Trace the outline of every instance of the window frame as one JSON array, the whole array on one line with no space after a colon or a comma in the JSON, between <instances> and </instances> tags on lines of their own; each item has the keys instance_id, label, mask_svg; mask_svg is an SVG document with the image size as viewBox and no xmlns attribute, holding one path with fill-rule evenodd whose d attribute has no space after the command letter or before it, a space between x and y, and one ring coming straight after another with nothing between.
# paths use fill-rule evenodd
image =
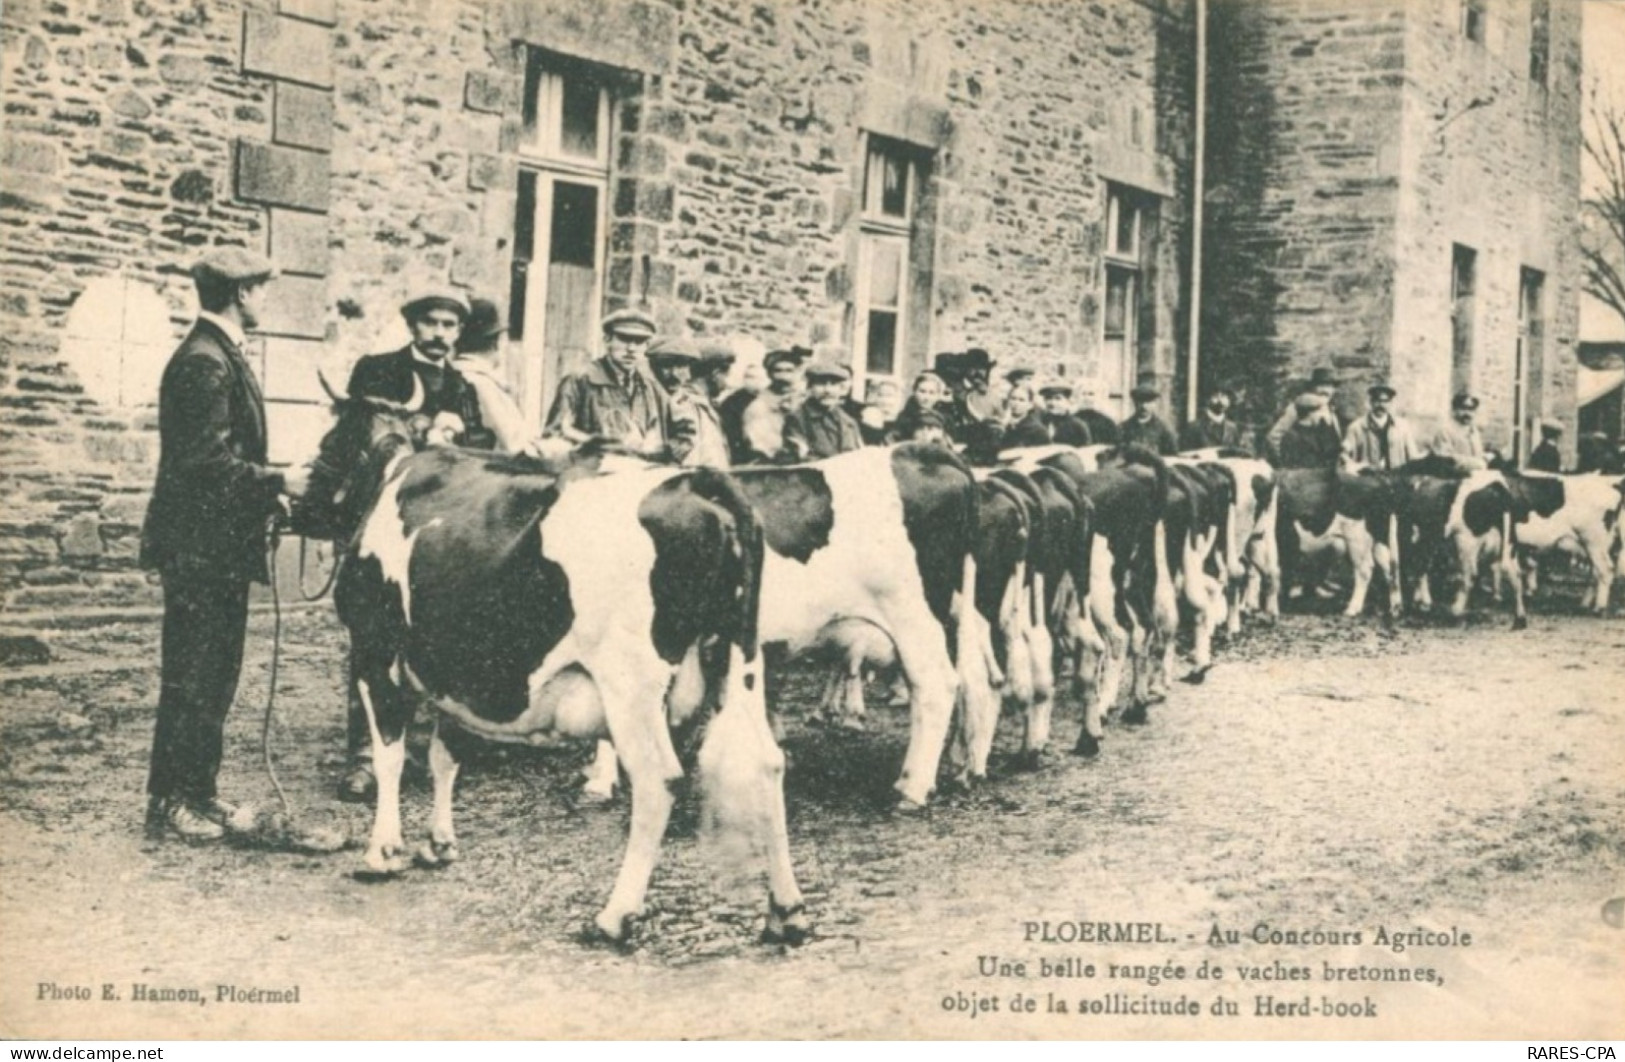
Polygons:
<instances>
[{"instance_id":1,"label":"window frame","mask_svg":"<svg viewBox=\"0 0 1625 1062\"><path fill-rule=\"evenodd\" d=\"M585 177L606 173L610 170L613 135L613 92L606 80L585 70L578 64L533 46L527 46L523 112L528 120L522 125L517 152L524 160L554 169L580 171ZM569 81L586 85L597 91L596 152L592 157L567 153L562 148L564 125L564 100Z\"/></svg>"},{"instance_id":2,"label":"window frame","mask_svg":"<svg viewBox=\"0 0 1625 1062\"><path fill-rule=\"evenodd\" d=\"M866 131L862 135L862 167L858 217L856 264L853 277L853 319L850 345L854 396L866 393L870 379L892 380L907 394L905 381L914 254L924 149L903 141ZM878 247L895 246L900 259L895 307L876 307L871 301L875 257ZM877 311L894 315L891 371L885 372L870 369L870 336L872 315ZM880 183L886 161L895 161L901 166L904 180L902 216L883 211L884 190Z\"/></svg>"},{"instance_id":3,"label":"window frame","mask_svg":"<svg viewBox=\"0 0 1625 1062\"><path fill-rule=\"evenodd\" d=\"M1481 45L1486 45L1488 6L1485 0L1461 0L1460 31L1461 36L1468 40Z\"/></svg>"}]
</instances>

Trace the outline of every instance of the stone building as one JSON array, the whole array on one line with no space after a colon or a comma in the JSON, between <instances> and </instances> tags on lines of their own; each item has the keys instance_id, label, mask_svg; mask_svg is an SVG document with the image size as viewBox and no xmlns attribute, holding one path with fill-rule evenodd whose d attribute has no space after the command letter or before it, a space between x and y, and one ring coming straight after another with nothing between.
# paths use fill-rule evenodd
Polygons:
<instances>
[{"instance_id":1,"label":"stone building","mask_svg":"<svg viewBox=\"0 0 1625 1062\"><path fill-rule=\"evenodd\" d=\"M273 461L310 454L327 418L316 367L342 382L349 360L405 342L397 305L424 280L447 281L510 306L509 369L526 411L539 422L558 376L592 356L600 315L623 304L646 305L665 328L699 335L750 334L770 347L800 343L850 360L861 375L908 378L938 352L984 346L1003 362L1102 380L1111 402L1143 372L1171 380L1185 302L1194 25L1187 5L1148 0L963 5L944 2L643 0L17 0L4 5L4 167L0 408L7 512L0 520L0 569L7 613L150 601L153 588L132 563L155 458L154 403L160 368L194 311L186 268L206 246L232 242L265 249L283 270L254 352L269 404Z\"/></svg>"},{"instance_id":2,"label":"stone building","mask_svg":"<svg viewBox=\"0 0 1625 1062\"><path fill-rule=\"evenodd\" d=\"M1182 408L1189 358L1198 9L1192 0L759 0L9 0L0 11L0 492L0 620L152 603L156 592L133 558L157 453L153 403L162 366L194 312L187 266L211 244L264 248L283 270L253 352L268 397L274 460L308 456L327 419L316 368L341 381L354 357L405 342L397 305L423 281L445 281L510 307L509 375L527 413L539 423L559 376L592 355L601 315L623 305L645 305L667 330L809 346L850 362L860 375L908 379L936 353L983 346L1002 361L1096 384L1100 405L1119 408L1137 378L1155 377L1171 410ZM1413 410L1432 417L1462 383L1477 388L1501 431L1517 410L1563 414L1572 391L1575 270L1570 238L1578 183L1578 0L1210 0L1201 380L1248 381L1266 404L1286 378L1328 357L1344 370L1351 396L1367 378L1393 374Z\"/></svg>"},{"instance_id":3,"label":"stone building","mask_svg":"<svg viewBox=\"0 0 1625 1062\"><path fill-rule=\"evenodd\" d=\"M1528 452L1532 422L1542 417L1563 420L1573 441L1579 274L1577 239L1581 134L1580 5L1572 0L1322 0L1311 5L1214 0L1208 25L1217 68L1210 84L1202 327L1203 380L1260 380L1264 406L1280 400L1279 385L1328 363L1345 381L1338 402L1345 416L1361 411L1367 384L1387 379L1400 391L1399 408L1426 426L1446 417L1452 395L1466 389L1481 397L1486 438L1506 452Z\"/></svg>"}]
</instances>

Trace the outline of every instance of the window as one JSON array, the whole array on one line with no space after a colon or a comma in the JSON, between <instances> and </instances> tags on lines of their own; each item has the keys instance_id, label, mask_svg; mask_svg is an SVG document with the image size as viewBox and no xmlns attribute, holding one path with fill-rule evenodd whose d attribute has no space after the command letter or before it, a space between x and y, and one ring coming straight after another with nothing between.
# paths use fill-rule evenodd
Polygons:
<instances>
[{"instance_id":1,"label":"window","mask_svg":"<svg viewBox=\"0 0 1625 1062\"><path fill-rule=\"evenodd\" d=\"M1486 0L1462 0L1461 29L1463 36L1474 42L1483 43L1485 39L1486 11Z\"/></svg>"},{"instance_id":2,"label":"window","mask_svg":"<svg viewBox=\"0 0 1625 1062\"><path fill-rule=\"evenodd\" d=\"M1473 372L1473 338L1475 310L1476 250L1462 245L1454 244L1452 256L1451 294L1452 348L1452 392L1457 393L1471 389Z\"/></svg>"},{"instance_id":3,"label":"window","mask_svg":"<svg viewBox=\"0 0 1625 1062\"><path fill-rule=\"evenodd\" d=\"M1130 408L1129 393L1139 375L1141 351L1146 337L1141 326L1146 275L1151 258L1156 208L1156 197L1127 186L1107 182L1104 252L1104 311L1102 315L1102 356L1100 370L1101 390L1108 402L1114 403L1124 416Z\"/></svg>"},{"instance_id":4,"label":"window","mask_svg":"<svg viewBox=\"0 0 1625 1062\"><path fill-rule=\"evenodd\" d=\"M910 294L915 284L915 240L918 218L918 204L929 169L929 153L902 142L867 134L854 302L855 318L853 341L855 392L861 394L868 378L879 377L902 381L911 305Z\"/></svg>"},{"instance_id":5,"label":"window","mask_svg":"<svg viewBox=\"0 0 1625 1062\"><path fill-rule=\"evenodd\" d=\"M1521 270L1518 315L1518 332L1513 389L1514 403L1513 452L1521 461L1535 442L1538 434L1534 423L1542 416L1543 402L1544 348L1544 272L1526 267Z\"/></svg>"},{"instance_id":6,"label":"window","mask_svg":"<svg viewBox=\"0 0 1625 1062\"><path fill-rule=\"evenodd\" d=\"M1550 0L1531 0L1531 36L1529 74L1530 80L1542 87L1546 87L1549 62L1550 36Z\"/></svg>"},{"instance_id":7,"label":"window","mask_svg":"<svg viewBox=\"0 0 1625 1062\"><path fill-rule=\"evenodd\" d=\"M510 364L509 377L527 420L538 428L561 378L586 366L593 356L602 291L605 216L610 164L612 94L608 75L584 64L532 47L527 58L509 302L509 338L519 344L519 357Z\"/></svg>"}]
</instances>

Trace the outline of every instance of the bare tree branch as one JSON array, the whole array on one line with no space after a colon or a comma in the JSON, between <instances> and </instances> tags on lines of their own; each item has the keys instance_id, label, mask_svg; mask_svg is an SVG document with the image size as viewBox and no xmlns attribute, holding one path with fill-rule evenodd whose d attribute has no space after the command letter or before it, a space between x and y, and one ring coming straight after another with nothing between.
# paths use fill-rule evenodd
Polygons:
<instances>
[{"instance_id":1,"label":"bare tree branch","mask_svg":"<svg viewBox=\"0 0 1625 1062\"><path fill-rule=\"evenodd\" d=\"M1590 93L1589 120L1583 141L1585 154L1600 178L1595 193L1582 204L1581 243L1585 291L1611 309L1625 322L1625 115L1613 100L1606 98L1594 85Z\"/></svg>"}]
</instances>

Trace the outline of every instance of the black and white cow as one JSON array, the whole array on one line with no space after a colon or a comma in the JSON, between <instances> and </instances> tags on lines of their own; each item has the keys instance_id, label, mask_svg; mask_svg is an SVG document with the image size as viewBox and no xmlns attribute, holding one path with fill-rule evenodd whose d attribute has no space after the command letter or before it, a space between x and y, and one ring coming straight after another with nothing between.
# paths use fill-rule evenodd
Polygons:
<instances>
[{"instance_id":1,"label":"black and white cow","mask_svg":"<svg viewBox=\"0 0 1625 1062\"><path fill-rule=\"evenodd\" d=\"M471 737L532 744L607 736L620 751L632 785L632 820L625 856L612 893L594 923L607 938L623 941L642 905L674 799L668 784L682 773L671 728L704 721L707 731L697 759L713 812L767 854L770 902L767 936L796 943L806 932L802 898L791 866L782 787L784 760L768 725L757 637L763 536L752 507L726 474L646 466L612 475L552 472L525 460L443 448L414 453L401 410L365 400L339 400L340 420L322 450L331 466L347 470L341 495L367 501L341 560L334 601L352 639L353 678L371 731L379 794L364 866L373 876L400 873L412 862L402 838L399 802L406 733L415 698L425 697L439 709L429 758L435 784L431 836L415 856L422 865L441 865L457 858L451 799L461 753Z\"/></svg>"},{"instance_id":2,"label":"black and white cow","mask_svg":"<svg viewBox=\"0 0 1625 1062\"><path fill-rule=\"evenodd\" d=\"M1276 529L1278 507L1275 469L1265 461L1238 452L1215 448L1181 453L1175 461L1214 464L1229 471L1235 496L1227 521L1226 540L1228 548L1221 550L1227 603L1227 630L1232 636L1239 633L1243 612L1260 611L1271 620L1278 618L1281 574Z\"/></svg>"},{"instance_id":3,"label":"black and white cow","mask_svg":"<svg viewBox=\"0 0 1625 1062\"><path fill-rule=\"evenodd\" d=\"M947 449L929 445L907 444L889 448L868 447L806 465L736 468L729 474L758 517L766 544L759 634L763 642L784 643L791 656L837 644L845 702L838 711L847 717L862 715L862 665L898 665L908 686L911 718L909 742L897 788L903 809L923 807L932 791L957 700L963 697L966 717L978 721L997 718L996 676L990 672L985 625L973 606L976 583L977 488L969 468ZM601 795L610 792L616 778L614 750L601 745L588 785Z\"/></svg>"},{"instance_id":4,"label":"black and white cow","mask_svg":"<svg viewBox=\"0 0 1625 1062\"><path fill-rule=\"evenodd\" d=\"M1381 566L1386 580L1389 612L1396 615L1401 606L1400 582L1395 560L1397 527L1393 518L1397 506L1395 481L1384 473L1356 473L1326 468L1291 468L1276 472L1277 494L1276 539L1284 597L1290 597L1293 589L1306 581L1304 557L1330 550L1346 554L1353 570L1353 588L1343 614L1356 617L1363 612L1373 574Z\"/></svg>"},{"instance_id":5,"label":"black and white cow","mask_svg":"<svg viewBox=\"0 0 1625 1062\"><path fill-rule=\"evenodd\" d=\"M1625 576L1625 498L1625 478L1599 474L1562 475L1524 472L1517 481L1517 489L1526 494L1531 511L1526 521L1516 527L1517 548L1525 566L1526 589L1532 594L1535 588L1535 560L1539 555L1562 551L1580 554L1588 561L1593 581L1587 592L1585 606L1600 616L1608 611L1613 580Z\"/></svg>"}]
</instances>

